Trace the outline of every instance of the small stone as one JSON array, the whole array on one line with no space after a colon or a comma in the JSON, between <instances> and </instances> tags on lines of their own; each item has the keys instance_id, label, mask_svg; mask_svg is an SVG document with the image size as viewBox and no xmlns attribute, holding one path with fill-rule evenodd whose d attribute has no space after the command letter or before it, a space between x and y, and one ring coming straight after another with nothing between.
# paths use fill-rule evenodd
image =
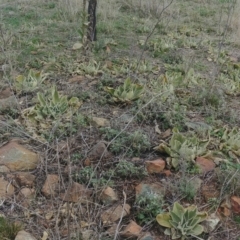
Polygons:
<instances>
[{"instance_id":1,"label":"small stone","mask_svg":"<svg viewBox=\"0 0 240 240\"><path fill-rule=\"evenodd\" d=\"M2 178L0 178L0 200L10 197L14 194L14 188L10 183L6 181Z\"/></svg>"},{"instance_id":2,"label":"small stone","mask_svg":"<svg viewBox=\"0 0 240 240\"><path fill-rule=\"evenodd\" d=\"M15 96L11 96L9 97L4 99L0 99L0 113L2 113L9 109L13 110L14 109L18 109L18 103Z\"/></svg>"},{"instance_id":3,"label":"small stone","mask_svg":"<svg viewBox=\"0 0 240 240\"><path fill-rule=\"evenodd\" d=\"M118 200L117 194L115 192L111 187L108 187L104 189L100 196L101 201L105 204L111 204L116 201Z\"/></svg>"},{"instance_id":4,"label":"small stone","mask_svg":"<svg viewBox=\"0 0 240 240\"><path fill-rule=\"evenodd\" d=\"M25 198L30 199L34 199L36 193L35 189L25 188L23 188L21 189L19 194L20 194Z\"/></svg>"},{"instance_id":5,"label":"small stone","mask_svg":"<svg viewBox=\"0 0 240 240\"><path fill-rule=\"evenodd\" d=\"M93 117L91 122L94 127L110 127L110 123L109 120L105 119L106 118Z\"/></svg>"},{"instance_id":6,"label":"small stone","mask_svg":"<svg viewBox=\"0 0 240 240\"><path fill-rule=\"evenodd\" d=\"M34 186L34 182L36 177L33 175L27 172L18 172L20 173L16 173L15 178L16 182L18 183L20 187L24 186L28 187L32 187Z\"/></svg>"},{"instance_id":7,"label":"small stone","mask_svg":"<svg viewBox=\"0 0 240 240\"><path fill-rule=\"evenodd\" d=\"M66 193L61 194L61 199L62 197L63 201L75 202L76 203L82 202L86 202L90 200L90 196L92 193L92 191L88 189L85 188L85 186L75 182L73 182L71 186L67 189Z\"/></svg>"},{"instance_id":8,"label":"small stone","mask_svg":"<svg viewBox=\"0 0 240 240\"><path fill-rule=\"evenodd\" d=\"M132 221L126 226L126 227L122 233L121 231L121 235L127 238L134 238L139 237L140 234L142 230L142 227L137 224L136 222Z\"/></svg>"},{"instance_id":9,"label":"small stone","mask_svg":"<svg viewBox=\"0 0 240 240\"><path fill-rule=\"evenodd\" d=\"M113 236L114 236L117 228L117 224L115 223L113 223L111 227L107 229L106 234L106 235Z\"/></svg>"},{"instance_id":10,"label":"small stone","mask_svg":"<svg viewBox=\"0 0 240 240\"><path fill-rule=\"evenodd\" d=\"M106 158L110 156L110 154L107 149L105 144L102 142L100 142L96 144L92 149L88 155L88 158L91 160L96 160L102 158Z\"/></svg>"},{"instance_id":11,"label":"small stone","mask_svg":"<svg viewBox=\"0 0 240 240\"><path fill-rule=\"evenodd\" d=\"M4 165L10 169L10 171L24 171L31 170L36 168L38 163L38 155L15 142L11 142L7 144L0 148L0 165Z\"/></svg>"},{"instance_id":12,"label":"small stone","mask_svg":"<svg viewBox=\"0 0 240 240\"><path fill-rule=\"evenodd\" d=\"M7 166L2 165L1 167L0 165L0 173L9 173L10 172L9 168L5 167Z\"/></svg>"},{"instance_id":13,"label":"small stone","mask_svg":"<svg viewBox=\"0 0 240 240\"><path fill-rule=\"evenodd\" d=\"M74 50L78 50L82 48L83 46L83 44L79 42L77 42L73 45L72 49Z\"/></svg>"},{"instance_id":14,"label":"small stone","mask_svg":"<svg viewBox=\"0 0 240 240\"><path fill-rule=\"evenodd\" d=\"M173 173L169 170L163 170L162 174L166 176L166 177L170 177L172 174Z\"/></svg>"},{"instance_id":15,"label":"small stone","mask_svg":"<svg viewBox=\"0 0 240 240\"><path fill-rule=\"evenodd\" d=\"M48 174L44 184L42 188L42 193L43 193L45 197L50 197L54 195L55 195L58 185L59 180L59 176L54 174Z\"/></svg>"},{"instance_id":16,"label":"small stone","mask_svg":"<svg viewBox=\"0 0 240 240\"><path fill-rule=\"evenodd\" d=\"M146 166L148 173L159 173L163 171L165 167L166 164L164 160L162 159L155 159L157 160L150 161L146 161Z\"/></svg>"},{"instance_id":17,"label":"small stone","mask_svg":"<svg viewBox=\"0 0 240 240\"><path fill-rule=\"evenodd\" d=\"M94 237L94 231L89 229L87 230L85 230L81 232L81 236L82 234L81 239L84 240L88 240L97 239L95 238Z\"/></svg>"},{"instance_id":18,"label":"small stone","mask_svg":"<svg viewBox=\"0 0 240 240\"><path fill-rule=\"evenodd\" d=\"M129 204L125 204L124 207L122 205L114 206L105 211L101 214L101 218L104 225L110 224L120 219L122 215L124 217L130 214L130 210L131 208Z\"/></svg>"},{"instance_id":19,"label":"small stone","mask_svg":"<svg viewBox=\"0 0 240 240\"><path fill-rule=\"evenodd\" d=\"M28 208L30 206L32 199L33 201L36 195L36 193L35 189L26 188L22 188L17 196L17 201L20 202L21 206Z\"/></svg>"},{"instance_id":20,"label":"small stone","mask_svg":"<svg viewBox=\"0 0 240 240\"><path fill-rule=\"evenodd\" d=\"M211 160L201 157L197 157L196 161L196 165L200 167L201 171L204 173L206 173L210 171L214 170L214 169L216 166L216 164Z\"/></svg>"},{"instance_id":21,"label":"small stone","mask_svg":"<svg viewBox=\"0 0 240 240\"><path fill-rule=\"evenodd\" d=\"M214 198L219 198L220 194L219 190L217 188L216 184L212 183L208 183L208 184L202 186L201 191L201 193L207 203L209 199Z\"/></svg>"},{"instance_id":22,"label":"small stone","mask_svg":"<svg viewBox=\"0 0 240 240\"><path fill-rule=\"evenodd\" d=\"M142 161L142 159L138 157L134 157L130 160L133 162L138 162Z\"/></svg>"},{"instance_id":23,"label":"small stone","mask_svg":"<svg viewBox=\"0 0 240 240\"><path fill-rule=\"evenodd\" d=\"M1 91L0 92L0 99L4 99L10 97L12 94L12 92L10 88L6 88L5 90Z\"/></svg>"},{"instance_id":24,"label":"small stone","mask_svg":"<svg viewBox=\"0 0 240 240\"><path fill-rule=\"evenodd\" d=\"M20 230L15 238L15 240L38 240L29 233L23 230L21 230L21 232Z\"/></svg>"},{"instance_id":25,"label":"small stone","mask_svg":"<svg viewBox=\"0 0 240 240\"><path fill-rule=\"evenodd\" d=\"M234 196L231 197L231 202L232 210L235 214L240 215L240 197Z\"/></svg>"}]
</instances>

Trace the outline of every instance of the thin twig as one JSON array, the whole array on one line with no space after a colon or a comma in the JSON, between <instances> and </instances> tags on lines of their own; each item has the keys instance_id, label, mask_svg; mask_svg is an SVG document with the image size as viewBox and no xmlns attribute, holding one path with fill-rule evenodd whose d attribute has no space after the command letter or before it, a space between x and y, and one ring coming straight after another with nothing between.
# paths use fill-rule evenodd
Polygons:
<instances>
[{"instance_id":1,"label":"thin twig","mask_svg":"<svg viewBox=\"0 0 240 240\"><path fill-rule=\"evenodd\" d=\"M125 212L126 198L126 193L123 191L124 200L122 214L121 212L121 216L116 228L114 238L113 240L116 240L119 232L119 228L122 221L124 212Z\"/></svg>"}]
</instances>

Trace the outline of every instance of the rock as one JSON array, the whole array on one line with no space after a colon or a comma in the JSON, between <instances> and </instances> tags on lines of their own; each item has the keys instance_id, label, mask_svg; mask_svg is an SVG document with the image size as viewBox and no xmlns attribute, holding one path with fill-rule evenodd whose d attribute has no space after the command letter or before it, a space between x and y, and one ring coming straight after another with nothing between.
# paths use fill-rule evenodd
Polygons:
<instances>
[{"instance_id":1,"label":"rock","mask_svg":"<svg viewBox=\"0 0 240 240\"><path fill-rule=\"evenodd\" d=\"M164 176L169 177L173 174L172 173L170 170L163 170L162 173Z\"/></svg>"},{"instance_id":2,"label":"rock","mask_svg":"<svg viewBox=\"0 0 240 240\"><path fill-rule=\"evenodd\" d=\"M61 195L61 199L62 197L63 201L75 202L76 203L82 202L86 202L90 200L90 196L92 193L92 191L88 189L85 188L85 186L75 182L73 182L71 186L67 189L66 193L62 194Z\"/></svg>"},{"instance_id":3,"label":"rock","mask_svg":"<svg viewBox=\"0 0 240 240\"><path fill-rule=\"evenodd\" d=\"M132 221L126 226L126 227L122 233L121 231L121 235L124 237L129 238L134 238L139 237L140 234L142 230L142 227L137 224L136 222Z\"/></svg>"},{"instance_id":4,"label":"rock","mask_svg":"<svg viewBox=\"0 0 240 240\"><path fill-rule=\"evenodd\" d=\"M7 144L0 148L0 165L4 165L10 169L10 171L22 171L31 170L36 168L38 163L38 155L15 142L11 142Z\"/></svg>"},{"instance_id":5,"label":"rock","mask_svg":"<svg viewBox=\"0 0 240 240\"><path fill-rule=\"evenodd\" d=\"M105 204L111 204L116 201L118 200L117 194L115 192L111 187L108 187L104 189L100 196L100 200Z\"/></svg>"},{"instance_id":6,"label":"rock","mask_svg":"<svg viewBox=\"0 0 240 240\"><path fill-rule=\"evenodd\" d=\"M107 229L106 233L105 231L106 235L110 236L114 236L117 228L117 224L115 223L113 223L111 227Z\"/></svg>"},{"instance_id":7,"label":"rock","mask_svg":"<svg viewBox=\"0 0 240 240\"><path fill-rule=\"evenodd\" d=\"M110 224L120 219L122 215L124 217L128 215L129 215L130 211L131 208L129 204L125 204L124 207L122 205L114 206L113 206L105 211L101 214L101 219L104 225Z\"/></svg>"},{"instance_id":8,"label":"rock","mask_svg":"<svg viewBox=\"0 0 240 240\"><path fill-rule=\"evenodd\" d=\"M0 91L0 99L4 99L9 98L12 94L12 92L10 88L8 87L9 88L4 89L6 90Z\"/></svg>"},{"instance_id":9,"label":"rock","mask_svg":"<svg viewBox=\"0 0 240 240\"><path fill-rule=\"evenodd\" d=\"M38 240L29 233L23 230L21 230L21 232L20 230L15 238L15 240Z\"/></svg>"},{"instance_id":10,"label":"rock","mask_svg":"<svg viewBox=\"0 0 240 240\"><path fill-rule=\"evenodd\" d=\"M0 165L0 173L9 173L10 172L9 168L5 167L7 166L2 165L1 167Z\"/></svg>"},{"instance_id":11,"label":"rock","mask_svg":"<svg viewBox=\"0 0 240 240\"><path fill-rule=\"evenodd\" d=\"M1 200L12 196L14 193L14 188L10 183L6 181L2 178L0 178L0 198Z\"/></svg>"},{"instance_id":12,"label":"rock","mask_svg":"<svg viewBox=\"0 0 240 240\"><path fill-rule=\"evenodd\" d=\"M10 109L12 110L14 109L18 109L18 103L15 96L11 96L9 97L4 99L0 99L0 113Z\"/></svg>"},{"instance_id":13,"label":"rock","mask_svg":"<svg viewBox=\"0 0 240 240\"><path fill-rule=\"evenodd\" d=\"M135 187L136 194L136 198L140 196L142 196L149 195L149 193L161 195L165 195L165 190L162 185L158 183L148 184L141 183Z\"/></svg>"},{"instance_id":14,"label":"rock","mask_svg":"<svg viewBox=\"0 0 240 240\"><path fill-rule=\"evenodd\" d=\"M22 188L17 196L17 201L20 202L21 206L26 207L26 208L30 206L32 199L33 201L36 195L36 193L35 189L26 188Z\"/></svg>"},{"instance_id":15,"label":"rock","mask_svg":"<svg viewBox=\"0 0 240 240\"><path fill-rule=\"evenodd\" d=\"M138 240L155 240L155 238L148 232L146 233L144 233L143 236L142 234Z\"/></svg>"},{"instance_id":16,"label":"rock","mask_svg":"<svg viewBox=\"0 0 240 240\"><path fill-rule=\"evenodd\" d=\"M96 238L94 238L94 231L89 229L87 230L81 231L81 236L82 234L81 239L84 240L88 240L97 239L97 238L95 235Z\"/></svg>"},{"instance_id":17,"label":"rock","mask_svg":"<svg viewBox=\"0 0 240 240\"><path fill-rule=\"evenodd\" d=\"M146 161L146 166L148 173L159 173L163 171L165 167L166 164L164 160L162 159L155 159L157 160L150 161Z\"/></svg>"},{"instance_id":18,"label":"rock","mask_svg":"<svg viewBox=\"0 0 240 240\"><path fill-rule=\"evenodd\" d=\"M26 187L33 187L35 183L34 182L36 177L33 175L27 172L20 172L15 174L15 180L18 184L21 187L25 186Z\"/></svg>"},{"instance_id":19,"label":"rock","mask_svg":"<svg viewBox=\"0 0 240 240\"><path fill-rule=\"evenodd\" d=\"M216 184L212 183L208 183L208 184L202 186L201 191L201 193L207 203L209 199L214 198L218 198L220 195L220 193L218 189L217 188Z\"/></svg>"},{"instance_id":20,"label":"rock","mask_svg":"<svg viewBox=\"0 0 240 240\"><path fill-rule=\"evenodd\" d=\"M211 160L201 157L197 157L196 161L196 165L199 166L202 172L202 173L206 173L210 171L214 170L214 169L216 166L216 164Z\"/></svg>"},{"instance_id":21,"label":"rock","mask_svg":"<svg viewBox=\"0 0 240 240\"><path fill-rule=\"evenodd\" d=\"M41 190L45 197L50 197L55 195L58 185L59 180L59 176L54 174L48 174L46 179L42 188L42 190Z\"/></svg>"},{"instance_id":22,"label":"rock","mask_svg":"<svg viewBox=\"0 0 240 240\"><path fill-rule=\"evenodd\" d=\"M82 48L83 46L83 44L79 42L77 42L73 45L72 49L74 50L78 50Z\"/></svg>"},{"instance_id":23,"label":"rock","mask_svg":"<svg viewBox=\"0 0 240 240\"><path fill-rule=\"evenodd\" d=\"M102 158L106 158L110 156L110 154L107 149L105 144L102 142L100 142L96 144L92 149L88 155L88 158L91 160L96 160Z\"/></svg>"},{"instance_id":24,"label":"rock","mask_svg":"<svg viewBox=\"0 0 240 240\"><path fill-rule=\"evenodd\" d=\"M36 192L35 189L26 188L22 188L19 193L19 194L25 198L30 199L34 199L35 197Z\"/></svg>"},{"instance_id":25,"label":"rock","mask_svg":"<svg viewBox=\"0 0 240 240\"><path fill-rule=\"evenodd\" d=\"M110 127L110 123L109 120L108 120L104 118L93 117L91 122L94 127Z\"/></svg>"},{"instance_id":26,"label":"rock","mask_svg":"<svg viewBox=\"0 0 240 240\"><path fill-rule=\"evenodd\" d=\"M232 210L235 214L240 215L240 197L234 196L231 197L231 202Z\"/></svg>"}]
</instances>

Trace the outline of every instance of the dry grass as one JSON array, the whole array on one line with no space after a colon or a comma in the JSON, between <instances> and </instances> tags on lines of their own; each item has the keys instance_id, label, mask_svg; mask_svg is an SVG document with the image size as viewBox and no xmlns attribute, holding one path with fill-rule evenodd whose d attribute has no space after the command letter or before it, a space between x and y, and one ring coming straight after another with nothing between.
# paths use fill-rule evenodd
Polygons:
<instances>
[{"instance_id":1,"label":"dry grass","mask_svg":"<svg viewBox=\"0 0 240 240\"><path fill-rule=\"evenodd\" d=\"M218 10L218 0L177 0L164 12L163 17L148 42L154 42L145 52L146 59L142 65L142 72L133 70L129 66L137 62L143 50L137 40L144 39L150 33L158 20L159 14L170 1L154 0L103 0L98 3L98 26L99 42L112 38L116 44L109 44L110 52L106 54L106 46L99 47L99 51L89 56L100 63L101 74L89 75L81 71L79 66L84 64L88 66L89 62L82 57L81 52L73 51L72 46L79 38L78 31L81 25L82 0L62 0L56 1L38 0L18 1L0 0L0 5L17 7L12 10L22 23L18 28L8 29L4 28L4 34L10 35L16 32L16 38L6 46L5 53L7 57L0 56L0 65L9 61L18 72L28 71L29 68L44 69L52 76L45 85L46 90L53 83L66 94L72 91L77 96L83 97L83 107L79 111L88 117L95 116L104 117L110 119L112 129L116 126L123 132L138 129L145 131L152 146L159 143L160 135L155 132L158 125L162 132L168 128L179 127L184 131L186 121L198 121L203 122L214 117L220 121L224 122L223 114L227 116L227 107L221 112L221 95L217 92L224 84L216 80L214 87L208 88L212 70L216 67L217 63L212 60L217 54L218 42L224 29L228 17L226 12ZM88 153L95 144L103 139L103 135L99 129L78 124L76 135L56 135L51 143L43 146L38 142L31 142L37 152L41 152L42 162L36 171L38 192L35 201L41 203L36 207L44 209L45 213L30 220L23 219L28 229L40 237L45 229L44 220L46 212L54 212L48 231L51 240L67 239L66 233L69 227L71 232L82 231L79 221L96 234L91 240L100 239L101 234L106 230L102 225L100 215L107 207L98 200L99 188L106 186L100 185L96 188L89 185L94 191L94 197L86 204L66 204L57 197L50 199L45 199L42 195L40 190L48 174L58 174L61 180L58 189L65 193L72 179L70 168L76 174L86 167L85 162ZM108 104L109 96L103 91L103 87L109 86L116 87L129 73L135 76L139 83L143 83L147 93L142 102L126 106L121 106ZM91 163L96 171L95 181L104 179L102 174L109 170L114 170L117 162L124 158L131 163L131 158L126 158L126 152L121 152L105 162L101 160ZM133 181L116 177L113 187L119 194L119 204L123 204L122 185L127 193L127 202L132 204L135 198L134 185L142 180L137 179ZM240 43L240 2L238 1L232 19L233 38L236 43ZM172 97L161 98L164 84L169 82L176 87L177 96L173 90ZM194 74L182 81L176 84L172 79L180 72L185 74L191 67L195 70ZM36 104L32 100L32 96L21 96L17 92L16 96L26 101L22 108ZM152 151L142 154L143 159L140 164L144 165L144 160L160 157L156 152ZM5 17L0 19L10 25L15 26L6 9L0 13ZM68 82L72 75L80 75L81 81L75 84ZM173 202L181 198L184 193L178 192L178 197L169 196L168 201ZM22 132L17 134L17 129L12 129L12 136L30 137ZM66 143L67 147L64 151L58 149L60 142ZM19 215L27 210L18 202ZM129 125L120 121L123 116L130 118ZM178 177L183 177L188 172L181 170L177 172ZM25 19L26 15L32 12L34 13L33 19ZM164 82L161 77L165 71L169 74ZM126 220L135 219L136 214L133 209L131 216ZM160 181L152 175L146 181ZM197 199L193 203L200 206L203 202ZM81 92L88 93L90 97L85 99ZM35 206L30 206L29 213L35 211ZM141 120L140 114L136 114L136 109L147 121ZM215 119L207 124L215 126ZM162 233L157 232L156 236L164 237ZM103 67L108 60L109 68ZM149 65L153 67L149 70L144 70ZM51 63L55 68L49 71ZM115 138L111 141L117 142L120 138ZM237 116L234 125L239 123ZM219 22L221 13L223 21ZM165 65L172 66L168 70ZM75 160L74 154L79 155ZM10 80L5 84L12 84ZM9 80L14 77L10 74ZM159 50L158 55L153 56ZM8 130L0 129L3 132ZM153 46L157 49L152 50Z\"/></svg>"},{"instance_id":2,"label":"dry grass","mask_svg":"<svg viewBox=\"0 0 240 240\"><path fill-rule=\"evenodd\" d=\"M232 36L232 40L237 44L240 45L240 1L238 0L236 2L236 4L234 10L234 11L231 21Z\"/></svg>"}]
</instances>

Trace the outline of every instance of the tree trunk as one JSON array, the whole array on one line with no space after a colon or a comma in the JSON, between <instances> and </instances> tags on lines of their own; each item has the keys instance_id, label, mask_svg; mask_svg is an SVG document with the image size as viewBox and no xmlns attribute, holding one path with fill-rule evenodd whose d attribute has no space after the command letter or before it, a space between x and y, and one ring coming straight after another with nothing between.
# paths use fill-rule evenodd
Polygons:
<instances>
[{"instance_id":1,"label":"tree trunk","mask_svg":"<svg viewBox=\"0 0 240 240\"><path fill-rule=\"evenodd\" d=\"M89 21L88 30L87 37L90 42L95 41L97 40L96 33L96 12L97 4L97 0L89 0L88 11L88 23Z\"/></svg>"}]
</instances>

